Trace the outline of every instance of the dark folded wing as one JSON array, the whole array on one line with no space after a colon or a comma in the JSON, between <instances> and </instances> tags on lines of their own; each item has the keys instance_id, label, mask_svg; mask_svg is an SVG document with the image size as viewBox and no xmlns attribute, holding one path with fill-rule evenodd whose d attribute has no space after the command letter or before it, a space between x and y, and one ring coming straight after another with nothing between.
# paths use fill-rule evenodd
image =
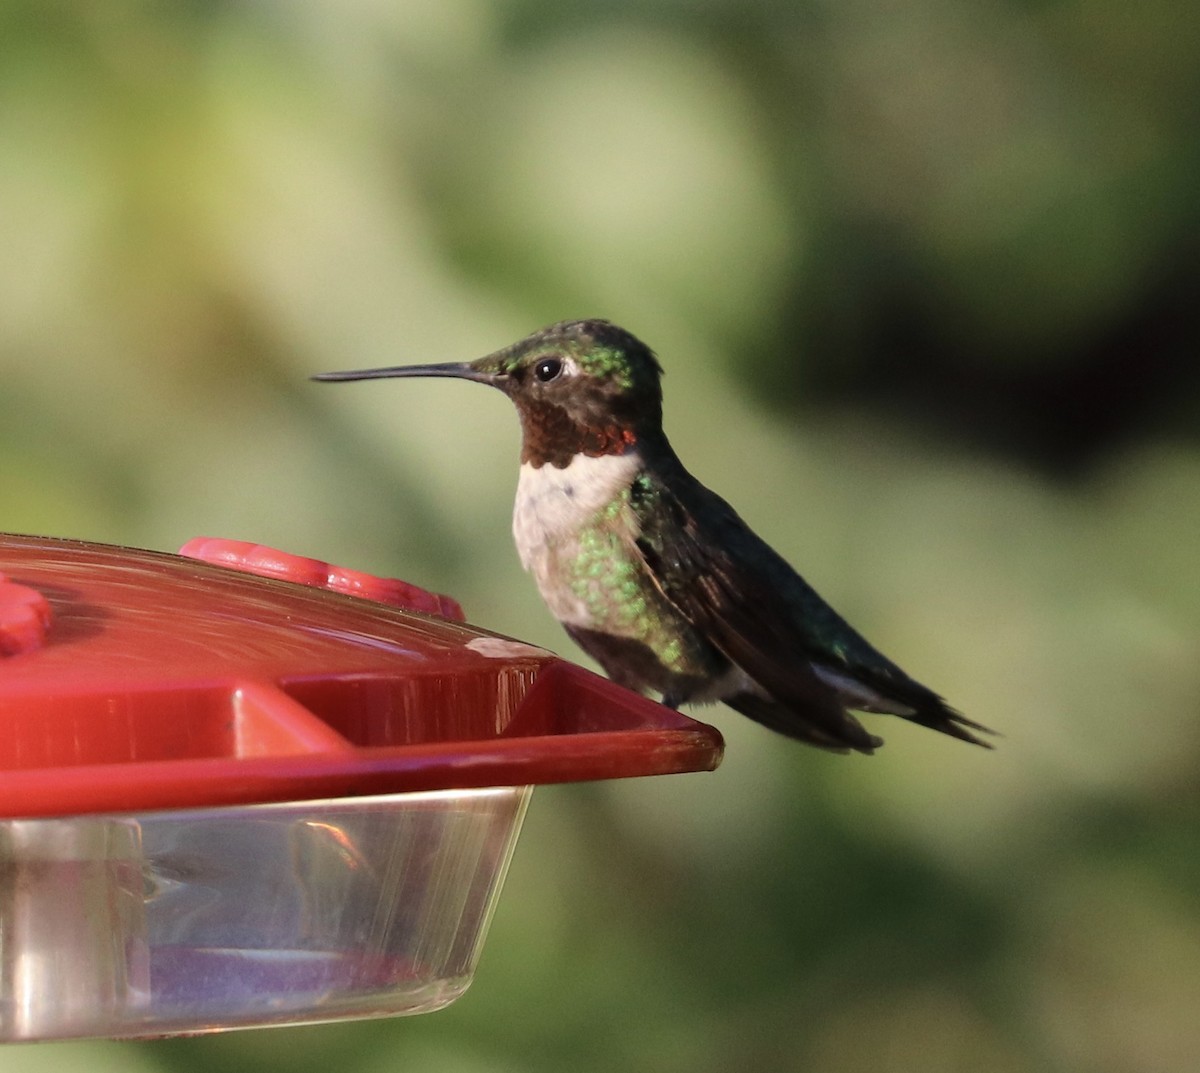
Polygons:
<instances>
[{"instance_id":1,"label":"dark folded wing","mask_svg":"<svg viewBox=\"0 0 1200 1073\"><path fill-rule=\"evenodd\" d=\"M834 690L816 675L805 643L773 563L760 561L762 553L779 558L750 532L725 502L696 483L686 505L677 492L658 486L644 488L642 498L635 492L633 505L642 526L636 544L655 583L677 610L760 688L764 696L734 707L784 733L830 747L872 748L879 743L845 711ZM754 714L768 698L776 717L771 722Z\"/></svg>"},{"instance_id":2,"label":"dark folded wing","mask_svg":"<svg viewBox=\"0 0 1200 1073\"><path fill-rule=\"evenodd\" d=\"M964 740L982 744L966 728L988 731L947 706L938 695L908 676L851 628L778 554L752 532L727 503L680 469L668 482L645 481L634 489L633 504L642 528L636 542L649 571L668 600L720 650L751 677L772 700L811 721L815 732L860 749L879 743L845 712L845 706L893 713ZM816 674L815 664L859 686L870 699L859 702Z\"/></svg>"}]
</instances>

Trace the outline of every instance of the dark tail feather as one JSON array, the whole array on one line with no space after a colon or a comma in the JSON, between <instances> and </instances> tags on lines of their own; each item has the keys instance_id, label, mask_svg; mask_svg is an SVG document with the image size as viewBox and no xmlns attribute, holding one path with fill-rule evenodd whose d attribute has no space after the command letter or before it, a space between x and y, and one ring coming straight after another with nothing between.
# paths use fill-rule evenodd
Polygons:
<instances>
[{"instance_id":1,"label":"dark tail feather","mask_svg":"<svg viewBox=\"0 0 1200 1073\"><path fill-rule=\"evenodd\" d=\"M804 712L753 694L740 694L723 700L730 707L753 720L781 734L827 750L845 754L851 751L870 754L884 743L881 739L868 733L856 719L838 707L839 718L830 720L830 712L822 712L820 721L806 716Z\"/></svg>"},{"instance_id":2,"label":"dark tail feather","mask_svg":"<svg viewBox=\"0 0 1200 1073\"><path fill-rule=\"evenodd\" d=\"M727 705L768 728L790 737L827 750L844 754L853 751L868 755L884 744L882 739L869 733L852 715L841 709L841 720L831 721L825 712L819 723L795 708L752 694L742 694L725 700ZM996 731L967 717L947 705L938 698L936 702L900 716L906 720L980 747L992 749L992 743L976 735L981 734L996 736Z\"/></svg>"},{"instance_id":3,"label":"dark tail feather","mask_svg":"<svg viewBox=\"0 0 1200 1073\"><path fill-rule=\"evenodd\" d=\"M902 717L913 723L935 730L966 742L990 749L995 747L990 742L977 736L971 731L998 737L998 732L984 725L970 719L937 698L936 704L923 707Z\"/></svg>"}]
</instances>

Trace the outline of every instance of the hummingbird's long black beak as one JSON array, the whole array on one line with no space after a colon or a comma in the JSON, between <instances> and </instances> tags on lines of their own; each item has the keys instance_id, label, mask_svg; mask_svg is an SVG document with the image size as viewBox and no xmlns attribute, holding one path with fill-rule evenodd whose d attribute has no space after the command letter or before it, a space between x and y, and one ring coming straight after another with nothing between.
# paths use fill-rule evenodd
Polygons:
<instances>
[{"instance_id":1,"label":"hummingbird's long black beak","mask_svg":"<svg viewBox=\"0 0 1200 1073\"><path fill-rule=\"evenodd\" d=\"M442 363L434 364L388 367L373 369L322 373L311 376L310 380L322 382L350 381L385 378L430 377L457 378L495 385L497 377L495 373L479 369L468 363Z\"/></svg>"}]
</instances>

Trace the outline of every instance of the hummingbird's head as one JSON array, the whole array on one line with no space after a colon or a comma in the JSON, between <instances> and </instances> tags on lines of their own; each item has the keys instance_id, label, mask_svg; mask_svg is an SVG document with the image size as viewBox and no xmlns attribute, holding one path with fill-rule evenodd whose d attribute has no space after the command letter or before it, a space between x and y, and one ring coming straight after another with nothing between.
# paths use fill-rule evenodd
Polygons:
<instances>
[{"instance_id":1,"label":"hummingbird's head","mask_svg":"<svg viewBox=\"0 0 1200 1073\"><path fill-rule=\"evenodd\" d=\"M661 438L661 369L651 349L630 333L603 319L561 322L542 329L508 347L472 362L408 366L353 372L323 374L313 379L332 380L428 376L455 377L489 384L505 392L518 408L523 430L522 461L538 466L548 463L564 467L579 453L592 456L624 453L640 443Z\"/></svg>"},{"instance_id":2,"label":"hummingbird's head","mask_svg":"<svg viewBox=\"0 0 1200 1073\"><path fill-rule=\"evenodd\" d=\"M566 465L577 454L597 455L622 453L644 438L661 434L661 369L651 350L629 332L601 319L557 323L530 335L514 345L471 363L471 367L508 395L519 409L523 434L522 461Z\"/></svg>"}]
</instances>

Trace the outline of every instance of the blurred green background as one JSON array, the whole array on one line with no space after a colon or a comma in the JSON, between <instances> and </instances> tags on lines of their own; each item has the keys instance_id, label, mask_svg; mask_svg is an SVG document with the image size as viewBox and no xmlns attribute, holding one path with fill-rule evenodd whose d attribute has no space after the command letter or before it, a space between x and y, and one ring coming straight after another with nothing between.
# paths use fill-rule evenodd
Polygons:
<instances>
[{"instance_id":1,"label":"blurred green background","mask_svg":"<svg viewBox=\"0 0 1200 1073\"><path fill-rule=\"evenodd\" d=\"M474 358L558 318L608 316L648 340L666 364L666 426L680 454L880 647L1004 738L992 754L890 720L869 721L889 742L874 759L830 757L780 739L721 708L697 712L727 734L727 760L716 774L538 791L472 991L449 1010L428 1017L141 1044L70 1044L0 1049L0 1070L566 1071L1193 1071L1200 1053L1200 373L1196 306L1200 261L1200 6L1162 0L964 3L951 0L654 0L650 3L512 0L147 3L6 0L0 17L0 528L172 549L200 533L258 541L454 593L477 623L578 656L520 571L508 532L519 433L500 394L446 381L314 386L305 377L325 369Z\"/></svg>"}]
</instances>

